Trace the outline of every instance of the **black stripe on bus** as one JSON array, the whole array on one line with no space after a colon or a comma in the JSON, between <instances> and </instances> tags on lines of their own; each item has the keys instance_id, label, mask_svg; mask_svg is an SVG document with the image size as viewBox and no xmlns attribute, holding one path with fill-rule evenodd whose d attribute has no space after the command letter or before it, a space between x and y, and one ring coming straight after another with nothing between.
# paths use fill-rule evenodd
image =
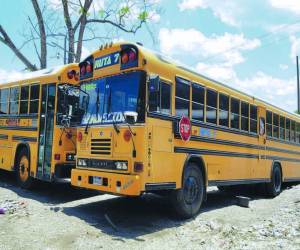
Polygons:
<instances>
[{"instance_id":1,"label":"black stripe on bus","mask_svg":"<svg viewBox=\"0 0 300 250\"><path fill-rule=\"evenodd\" d=\"M300 146L300 144L295 142L286 141L284 140L271 137L267 136L267 140L276 142L280 143L285 144L296 146Z\"/></svg>"},{"instance_id":2,"label":"black stripe on bus","mask_svg":"<svg viewBox=\"0 0 300 250\"><path fill-rule=\"evenodd\" d=\"M259 157L259 155L258 154L254 154L242 153L225 151L211 150L197 149L193 148L179 147L175 147L174 150L175 153L187 153L191 154L210 155L225 156L232 157L249 158L253 158L258 159Z\"/></svg>"},{"instance_id":3,"label":"black stripe on bus","mask_svg":"<svg viewBox=\"0 0 300 250\"><path fill-rule=\"evenodd\" d=\"M216 180L208 181L208 185L211 186L224 186L235 185L250 184L263 183L270 182L270 179L267 179L262 178L258 179L243 179L225 180Z\"/></svg>"},{"instance_id":4,"label":"black stripe on bus","mask_svg":"<svg viewBox=\"0 0 300 250\"><path fill-rule=\"evenodd\" d=\"M37 142L37 138L33 137L18 136L14 136L13 135L12 140L17 141L32 142Z\"/></svg>"},{"instance_id":5,"label":"black stripe on bus","mask_svg":"<svg viewBox=\"0 0 300 250\"><path fill-rule=\"evenodd\" d=\"M282 161L295 162L300 163L300 159L292 158L285 157L275 156L271 156L268 155L264 156L260 156L264 159L276 161Z\"/></svg>"},{"instance_id":6,"label":"black stripe on bus","mask_svg":"<svg viewBox=\"0 0 300 250\"><path fill-rule=\"evenodd\" d=\"M284 178L284 182L300 182L300 178L298 177L292 177L288 178Z\"/></svg>"},{"instance_id":7,"label":"black stripe on bus","mask_svg":"<svg viewBox=\"0 0 300 250\"><path fill-rule=\"evenodd\" d=\"M174 152L177 153L200 154L198 155L209 155L224 156L231 157L250 158L254 158L258 159L260 155L256 154L252 154L233 152L226 151L212 150L208 150L191 148L181 147L174 147ZM295 162L300 162L300 159L283 157L275 156L269 156L261 155L262 160L263 159L272 160L282 161Z\"/></svg>"},{"instance_id":8,"label":"black stripe on bus","mask_svg":"<svg viewBox=\"0 0 300 250\"><path fill-rule=\"evenodd\" d=\"M28 131L37 131L38 129L37 127L25 126L0 126L0 129L7 130L13 130Z\"/></svg>"},{"instance_id":9,"label":"black stripe on bus","mask_svg":"<svg viewBox=\"0 0 300 250\"><path fill-rule=\"evenodd\" d=\"M8 135L0 134L0 139L8 140L6 139L8 139Z\"/></svg>"},{"instance_id":10,"label":"black stripe on bus","mask_svg":"<svg viewBox=\"0 0 300 250\"><path fill-rule=\"evenodd\" d=\"M205 137L195 136L191 136L190 140L193 141L197 141L209 143L225 145L240 147L255 149L264 149L264 147L262 146L252 144L237 142L233 141L225 140L218 139ZM180 134L176 135L176 138L180 138Z\"/></svg>"}]
</instances>

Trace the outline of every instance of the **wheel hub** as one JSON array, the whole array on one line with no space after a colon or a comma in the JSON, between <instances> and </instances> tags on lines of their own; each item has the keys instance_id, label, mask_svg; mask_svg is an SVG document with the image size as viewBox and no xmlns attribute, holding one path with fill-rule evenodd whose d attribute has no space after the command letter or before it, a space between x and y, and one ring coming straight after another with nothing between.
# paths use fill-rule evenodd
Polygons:
<instances>
[{"instance_id":1,"label":"wheel hub","mask_svg":"<svg viewBox=\"0 0 300 250\"><path fill-rule=\"evenodd\" d=\"M198 195L199 189L199 187L195 177L188 177L185 182L184 187L184 194L185 200L187 204L192 204L196 199Z\"/></svg>"}]
</instances>

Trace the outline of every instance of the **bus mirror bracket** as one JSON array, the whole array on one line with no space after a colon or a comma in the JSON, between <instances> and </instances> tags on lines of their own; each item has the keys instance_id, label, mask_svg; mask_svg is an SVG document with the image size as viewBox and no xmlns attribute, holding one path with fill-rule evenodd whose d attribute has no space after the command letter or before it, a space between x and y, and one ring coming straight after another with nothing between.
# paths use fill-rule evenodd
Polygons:
<instances>
[{"instance_id":1,"label":"bus mirror bracket","mask_svg":"<svg viewBox=\"0 0 300 250\"><path fill-rule=\"evenodd\" d=\"M125 111L124 114L125 122L129 124L135 124L137 121L138 113L133 111Z\"/></svg>"}]
</instances>

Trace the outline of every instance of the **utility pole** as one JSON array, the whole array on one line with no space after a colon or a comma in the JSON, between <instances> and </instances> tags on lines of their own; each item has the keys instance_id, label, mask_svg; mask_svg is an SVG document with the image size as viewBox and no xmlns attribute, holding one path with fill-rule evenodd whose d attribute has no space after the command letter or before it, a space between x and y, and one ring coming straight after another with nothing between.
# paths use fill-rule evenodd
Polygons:
<instances>
[{"instance_id":1,"label":"utility pole","mask_svg":"<svg viewBox=\"0 0 300 250\"><path fill-rule=\"evenodd\" d=\"M300 113L300 103L299 96L300 92L299 94L300 88L299 73L299 60L298 56L296 56L297 72L297 110L299 115Z\"/></svg>"}]
</instances>

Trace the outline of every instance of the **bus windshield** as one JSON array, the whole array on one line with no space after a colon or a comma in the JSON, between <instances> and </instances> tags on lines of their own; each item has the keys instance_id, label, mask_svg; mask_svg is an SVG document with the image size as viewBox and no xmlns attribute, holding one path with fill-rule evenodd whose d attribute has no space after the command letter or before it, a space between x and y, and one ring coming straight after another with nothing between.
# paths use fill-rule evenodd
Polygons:
<instances>
[{"instance_id":1,"label":"bus windshield","mask_svg":"<svg viewBox=\"0 0 300 250\"><path fill-rule=\"evenodd\" d=\"M122 123L125 121L124 116L124 111L133 111L138 113L138 117L137 122L144 122L145 112L145 74L142 72L132 72L93 80L89 82L81 84L81 90L89 94L89 101L84 115L81 121L81 125L92 124L101 124ZM86 103L86 95L80 94L80 103Z\"/></svg>"}]
</instances>

